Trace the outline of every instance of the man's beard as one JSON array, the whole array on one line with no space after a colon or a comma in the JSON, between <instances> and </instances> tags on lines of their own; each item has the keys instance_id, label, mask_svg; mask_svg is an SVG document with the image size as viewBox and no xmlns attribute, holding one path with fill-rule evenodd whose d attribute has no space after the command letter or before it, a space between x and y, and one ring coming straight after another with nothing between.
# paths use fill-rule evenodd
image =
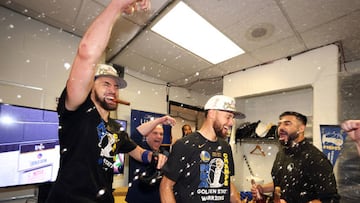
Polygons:
<instances>
[{"instance_id":1,"label":"man's beard","mask_svg":"<svg viewBox=\"0 0 360 203\"><path fill-rule=\"evenodd\" d=\"M215 121L214 125L213 126L215 132L217 137L225 138L227 137L225 133L225 136L222 131L223 131L223 127L219 123Z\"/></svg>"},{"instance_id":2,"label":"man's beard","mask_svg":"<svg viewBox=\"0 0 360 203\"><path fill-rule=\"evenodd\" d=\"M117 109L117 105L111 105L106 102L105 97L102 97L102 98L98 95L96 91L95 92L95 100L99 103L102 108L108 111L113 111Z\"/></svg>"},{"instance_id":3,"label":"man's beard","mask_svg":"<svg viewBox=\"0 0 360 203\"><path fill-rule=\"evenodd\" d=\"M281 145L285 146L286 147L294 147L297 143L295 141L299 136L300 135L296 132L294 133L286 135L288 136L288 137L287 141L283 140L281 140L279 141Z\"/></svg>"}]
</instances>

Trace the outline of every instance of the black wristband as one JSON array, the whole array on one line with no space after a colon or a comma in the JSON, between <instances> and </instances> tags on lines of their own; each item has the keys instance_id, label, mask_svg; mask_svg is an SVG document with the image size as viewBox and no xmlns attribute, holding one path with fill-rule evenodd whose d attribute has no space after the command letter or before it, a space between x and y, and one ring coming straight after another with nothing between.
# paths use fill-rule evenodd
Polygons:
<instances>
[{"instance_id":1,"label":"black wristband","mask_svg":"<svg viewBox=\"0 0 360 203\"><path fill-rule=\"evenodd\" d=\"M154 151L153 150L152 155L151 163L155 168L158 162L158 158L160 153L158 152L160 151Z\"/></svg>"}]
</instances>

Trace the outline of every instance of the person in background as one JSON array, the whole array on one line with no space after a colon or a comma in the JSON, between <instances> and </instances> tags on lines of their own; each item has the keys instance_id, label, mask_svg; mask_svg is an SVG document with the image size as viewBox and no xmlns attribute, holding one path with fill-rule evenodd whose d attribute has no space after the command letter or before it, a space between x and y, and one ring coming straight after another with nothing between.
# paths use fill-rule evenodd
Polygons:
<instances>
[{"instance_id":1,"label":"person in background","mask_svg":"<svg viewBox=\"0 0 360 203\"><path fill-rule=\"evenodd\" d=\"M358 203L360 198L360 135L360 120L346 120L341 124L341 128L347 133L346 139L344 141L343 146L341 150L335 165L335 169L339 193L341 196L341 203Z\"/></svg>"},{"instance_id":2,"label":"person in background","mask_svg":"<svg viewBox=\"0 0 360 203\"><path fill-rule=\"evenodd\" d=\"M191 133L192 133L192 129L190 125L188 124L184 124L182 127L182 135L183 137Z\"/></svg>"},{"instance_id":3,"label":"person in background","mask_svg":"<svg viewBox=\"0 0 360 203\"><path fill-rule=\"evenodd\" d=\"M337 192L337 186L332 165L325 155L307 140L304 135L307 122L306 116L296 112L284 112L279 117L277 133L279 138L280 147L273 165L271 173L273 180L273 182L262 185L253 184L251 190L254 198L259 191L261 194L265 193L274 192L274 187L280 187L282 202L293 203L302 203L309 202L313 203L322 202L335 203L339 202L339 196Z\"/></svg>"},{"instance_id":4,"label":"person in background","mask_svg":"<svg viewBox=\"0 0 360 203\"><path fill-rule=\"evenodd\" d=\"M105 202L115 202L112 193L113 169L114 156L118 153L127 153L139 161L148 162L152 160L152 152L141 148L131 141L126 133L120 130L120 125L109 117L110 111L117 110L118 89L126 87L127 83L112 66L101 64L97 65L109 41L112 28L121 13L131 8L145 10L149 8L149 0L113 0L91 24L81 40L65 88L60 96L57 111L59 115L60 166L57 178L47 198L47 202L52 203L74 202L78 203ZM163 155L158 155L158 169L165 163L167 157Z\"/></svg>"},{"instance_id":5,"label":"person in background","mask_svg":"<svg viewBox=\"0 0 360 203\"><path fill-rule=\"evenodd\" d=\"M160 203L160 197L159 188L160 180L161 179L157 180L158 177L153 177L155 182L148 182L146 181L156 173L155 166L147 164L140 162L133 158L130 158L129 165L129 185L127 194L125 200L129 203ZM176 121L172 117L168 116L164 116L150 121L143 124L137 127L137 133L141 135L146 137L146 141L140 144L139 145L145 149L150 150L154 152L161 152L161 145L163 141L163 137L164 133L163 125L175 125Z\"/></svg>"},{"instance_id":6,"label":"person in background","mask_svg":"<svg viewBox=\"0 0 360 203\"><path fill-rule=\"evenodd\" d=\"M240 197L231 179L235 172L231 147L225 139L234 124L234 117L241 118L246 117L241 113L236 111L234 98L222 95L217 95L210 98L205 105L205 120L199 131L190 134L176 141L171 150L168 160L163 168L164 175L160 185L160 195L162 203L175 203L222 202L241 202Z\"/></svg>"}]
</instances>

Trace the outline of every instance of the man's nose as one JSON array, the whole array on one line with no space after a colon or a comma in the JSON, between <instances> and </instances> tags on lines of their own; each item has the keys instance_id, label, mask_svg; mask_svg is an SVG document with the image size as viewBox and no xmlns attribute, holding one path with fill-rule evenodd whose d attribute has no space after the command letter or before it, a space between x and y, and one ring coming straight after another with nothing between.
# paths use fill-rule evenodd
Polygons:
<instances>
[{"instance_id":1,"label":"man's nose","mask_svg":"<svg viewBox=\"0 0 360 203\"><path fill-rule=\"evenodd\" d=\"M113 85L109 86L108 90L109 89L111 93L115 93L119 90L118 89L116 85Z\"/></svg>"},{"instance_id":2,"label":"man's nose","mask_svg":"<svg viewBox=\"0 0 360 203\"><path fill-rule=\"evenodd\" d=\"M229 125L231 127L232 127L234 123L234 119L230 119L229 122L228 126Z\"/></svg>"}]
</instances>

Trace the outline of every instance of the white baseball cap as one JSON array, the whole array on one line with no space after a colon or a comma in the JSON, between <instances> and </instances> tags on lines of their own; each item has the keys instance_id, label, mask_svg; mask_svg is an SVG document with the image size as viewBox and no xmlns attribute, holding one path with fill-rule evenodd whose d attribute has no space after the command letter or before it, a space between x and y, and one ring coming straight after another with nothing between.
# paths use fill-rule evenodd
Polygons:
<instances>
[{"instance_id":1,"label":"white baseball cap","mask_svg":"<svg viewBox=\"0 0 360 203\"><path fill-rule=\"evenodd\" d=\"M261 122L259 124L258 122L257 128L256 126L255 133L256 133L258 137L265 137L267 134L271 127L271 125L266 125L265 123Z\"/></svg>"},{"instance_id":2,"label":"white baseball cap","mask_svg":"<svg viewBox=\"0 0 360 203\"><path fill-rule=\"evenodd\" d=\"M234 117L240 119L245 118L245 116L243 113L236 111L235 103L235 99L231 97L222 95L215 95L208 100L204 107L205 110L209 110L212 109L226 111L234 113Z\"/></svg>"},{"instance_id":3,"label":"white baseball cap","mask_svg":"<svg viewBox=\"0 0 360 203\"><path fill-rule=\"evenodd\" d=\"M118 87L119 85L119 89L124 88L127 86L127 82L125 81L123 77L123 73L121 74L120 72L121 77L120 77L118 72L113 66L105 64L98 64L97 66L97 70L95 74L95 80L97 77L104 76L112 77L116 80ZM124 69L122 66L122 71L124 71Z\"/></svg>"}]
</instances>

